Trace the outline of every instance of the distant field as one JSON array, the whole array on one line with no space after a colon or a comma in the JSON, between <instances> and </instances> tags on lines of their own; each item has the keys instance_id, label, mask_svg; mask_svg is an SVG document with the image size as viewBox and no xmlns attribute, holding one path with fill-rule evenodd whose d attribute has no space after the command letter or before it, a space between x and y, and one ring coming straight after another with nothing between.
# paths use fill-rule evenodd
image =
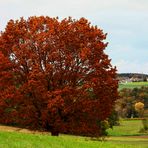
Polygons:
<instances>
[{"instance_id":1,"label":"distant field","mask_svg":"<svg viewBox=\"0 0 148 148\"><path fill-rule=\"evenodd\" d=\"M137 87L138 88L144 86L148 86L148 82L129 82L127 83L119 84L119 90L123 89L124 88L128 88L132 89Z\"/></svg>"},{"instance_id":2,"label":"distant field","mask_svg":"<svg viewBox=\"0 0 148 148\"><path fill-rule=\"evenodd\" d=\"M141 120L137 120L133 118L134 119L125 120L121 121L123 120L120 121L120 126L114 126L113 129L109 129L108 131L110 136L135 136L146 135L143 133L139 133L140 129L143 127L142 122Z\"/></svg>"},{"instance_id":3,"label":"distant field","mask_svg":"<svg viewBox=\"0 0 148 148\"><path fill-rule=\"evenodd\" d=\"M106 139L106 141L95 141L85 137L66 135L61 135L58 137L54 137L49 134L36 134L22 133L14 131L10 132L6 131L0 131L0 148L148 148L148 139L147 135L135 136L140 134L138 132L142 125L140 120L133 120L131 121L121 121L121 126L117 126L113 128L114 129L109 131L110 136ZM129 136L124 136L127 135Z\"/></svg>"}]
</instances>

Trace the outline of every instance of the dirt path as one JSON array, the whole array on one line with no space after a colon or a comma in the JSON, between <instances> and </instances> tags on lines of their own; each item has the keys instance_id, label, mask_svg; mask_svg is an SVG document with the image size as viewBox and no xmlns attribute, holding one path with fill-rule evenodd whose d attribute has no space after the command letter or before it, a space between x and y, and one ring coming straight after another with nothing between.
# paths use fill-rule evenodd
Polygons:
<instances>
[{"instance_id":1,"label":"dirt path","mask_svg":"<svg viewBox=\"0 0 148 148\"><path fill-rule=\"evenodd\" d=\"M141 136L127 136L130 138L141 138L148 139L148 135L145 135Z\"/></svg>"},{"instance_id":2,"label":"dirt path","mask_svg":"<svg viewBox=\"0 0 148 148\"><path fill-rule=\"evenodd\" d=\"M49 132L47 132L33 131L28 129L15 127L9 126L0 125L0 131L5 131L12 132L16 131L15 132L27 133L36 134L49 134ZM141 136L126 136L127 139L127 137L130 138L137 138L148 139L148 135L145 135ZM122 137L124 137L123 135Z\"/></svg>"},{"instance_id":3,"label":"dirt path","mask_svg":"<svg viewBox=\"0 0 148 148\"><path fill-rule=\"evenodd\" d=\"M17 132L25 133L38 134L49 134L49 132L46 132L34 131L28 129L15 127L9 126L0 125L0 131L5 131L12 132L16 131Z\"/></svg>"}]
</instances>

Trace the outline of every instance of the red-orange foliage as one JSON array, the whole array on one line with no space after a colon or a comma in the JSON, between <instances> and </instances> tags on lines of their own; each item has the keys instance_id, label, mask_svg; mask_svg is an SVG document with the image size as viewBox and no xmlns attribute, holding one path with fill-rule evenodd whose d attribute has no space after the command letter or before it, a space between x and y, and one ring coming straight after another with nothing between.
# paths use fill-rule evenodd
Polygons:
<instances>
[{"instance_id":1,"label":"red-orange foliage","mask_svg":"<svg viewBox=\"0 0 148 148\"><path fill-rule=\"evenodd\" d=\"M117 92L116 69L111 66L109 57L103 52L107 44L102 41L107 37L100 29L91 25L86 19L82 18L78 20L73 20L70 18L59 21L58 19L40 16L42 17L31 17L27 20L22 18L16 21L10 20L7 25L5 31L1 33L0 40L0 94L0 114L2 114L1 123L19 124L19 125L37 129L42 128L52 132L53 134L64 133L69 133L86 135L91 136L96 136L101 134L100 121L105 120L111 113L114 103L117 98Z\"/></svg>"}]
</instances>

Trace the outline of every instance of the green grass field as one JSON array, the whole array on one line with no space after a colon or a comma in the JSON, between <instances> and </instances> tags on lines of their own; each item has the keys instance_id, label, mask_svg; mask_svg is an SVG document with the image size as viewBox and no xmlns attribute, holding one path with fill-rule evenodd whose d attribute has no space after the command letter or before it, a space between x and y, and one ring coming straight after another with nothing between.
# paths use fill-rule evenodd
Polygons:
<instances>
[{"instance_id":1,"label":"green grass field","mask_svg":"<svg viewBox=\"0 0 148 148\"><path fill-rule=\"evenodd\" d=\"M145 133L139 133L139 130L143 127L142 122L141 120L124 120L122 121L121 119L120 124L120 126L114 126L113 129L110 129L108 130L109 136L135 136L148 135Z\"/></svg>"},{"instance_id":2,"label":"green grass field","mask_svg":"<svg viewBox=\"0 0 148 148\"><path fill-rule=\"evenodd\" d=\"M105 140L107 141L97 141L92 140L89 138L77 136L63 135L58 136L60 137L53 137L47 134L29 134L25 133L13 132L0 131L0 148L148 148L148 138L141 138L141 136L134 137L132 136L139 135L143 135L138 133L139 130L142 125L140 120L134 120L132 121L121 121L121 126L117 126L112 129L114 130L109 130L109 134L110 136ZM129 136L124 136L127 135Z\"/></svg>"},{"instance_id":3,"label":"green grass field","mask_svg":"<svg viewBox=\"0 0 148 148\"><path fill-rule=\"evenodd\" d=\"M148 82L127 82L129 83L119 84L119 90L123 89L124 88L131 88L132 89L137 87L138 88L142 87L143 86L148 86Z\"/></svg>"}]
</instances>

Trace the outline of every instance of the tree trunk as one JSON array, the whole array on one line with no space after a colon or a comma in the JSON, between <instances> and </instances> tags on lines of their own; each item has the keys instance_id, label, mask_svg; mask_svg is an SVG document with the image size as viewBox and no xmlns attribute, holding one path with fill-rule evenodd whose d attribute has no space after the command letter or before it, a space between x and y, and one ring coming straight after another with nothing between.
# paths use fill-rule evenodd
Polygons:
<instances>
[{"instance_id":1,"label":"tree trunk","mask_svg":"<svg viewBox=\"0 0 148 148\"><path fill-rule=\"evenodd\" d=\"M59 136L59 134L58 130L54 129L52 129L51 134L53 136Z\"/></svg>"}]
</instances>

